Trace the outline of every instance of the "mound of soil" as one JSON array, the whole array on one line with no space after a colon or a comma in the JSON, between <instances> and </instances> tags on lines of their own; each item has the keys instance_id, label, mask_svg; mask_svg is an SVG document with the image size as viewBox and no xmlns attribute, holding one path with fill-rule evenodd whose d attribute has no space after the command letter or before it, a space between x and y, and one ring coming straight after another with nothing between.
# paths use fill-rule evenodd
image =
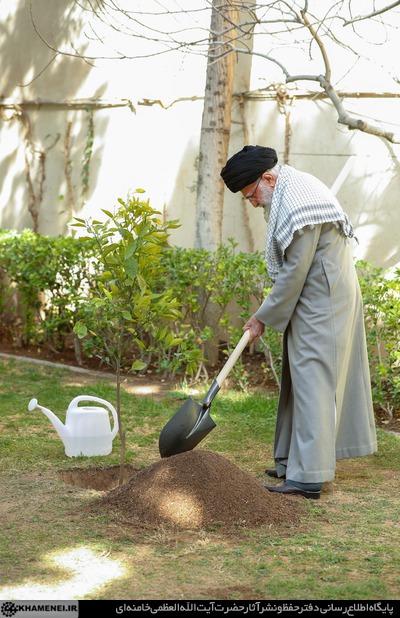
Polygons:
<instances>
[{"instance_id":1,"label":"mound of soil","mask_svg":"<svg viewBox=\"0 0 400 618\"><path fill-rule=\"evenodd\" d=\"M292 525L299 522L306 509L302 498L283 496L267 491L260 482L220 455L209 451L194 450L162 459L135 474L127 483L111 491L97 501L94 507L114 512L126 522L149 525L169 524L177 528L192 529L221 525L225 528L240 526L251 528L263 525L272 526Z\"/></svg>"}]
</instances>

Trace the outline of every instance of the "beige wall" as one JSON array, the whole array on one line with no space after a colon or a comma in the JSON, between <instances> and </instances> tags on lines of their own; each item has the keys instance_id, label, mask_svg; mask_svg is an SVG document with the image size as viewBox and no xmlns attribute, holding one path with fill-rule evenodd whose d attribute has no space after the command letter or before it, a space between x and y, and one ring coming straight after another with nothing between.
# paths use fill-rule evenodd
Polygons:
<instances>
[{"instance_id":1,"label":"beige wall","mask_svg":"<svg viewBox=\"0 0 400 618\"><path fill-rule=\"evenodd\" d=\"M341 204L352 220L359 242L354 248L355 256L385 267L393 266L400 263L400 209L397 204L400 187L399 145L393 145L380 138L358 132L351 131L337 123L335 112L326 102L297 101L292 104L290 117L292 134L289 153L289 164L314 174L334 190ZM280 162L283 162L285 129L284 119L273 102L249 103L246 116L251 122L250 142L276 147ZM244 230L243 217L237 206L241 198L226 191L224 236L237 235L237 230L242 229L241 240L245 248L249 235ZM365 114L373 113L384 118L396 119L399 104L396 99L384 101L368 100L360 106ZM256 246L263 249L265 232L262 214L247 204L245 208L250 212ZM232 134L232 153L241 148L240 135Z\"/></svg>"},{"instance_id":2,"label":"beige wall","mask_svg":"<svg viewBox=\"0 0 400 618\"><path fill-rule=\"evenodd\" d=\"M39 216L39 231L44 234L67 233L73 211L68 196L67 177L70 181L77 215L96 214L102 208L111 209L116 201L138 187L145 189L153 207L166 212L168 219L180 219L182 226L171 235L171 243L186 247L193 247L195 235L195 185L205 72L204 58L173 56L139 62L100 62L94 67L78 59L56 57L37 37L30 21L28 0L18 0L17 10L0 6L0 19L4 26L0 39L3 71L0 80L3 106L0 124L0 227L20 229L33 226L28 209L30 196L26 176L26 153L28 157ZM336 113L327 101L295 100L291 107L291 137L289 164L319 176L328 186L335 186L342 172L345 176L337 191L339 200L353 221L360 243L355 249L355 256L385 267L400 263L399 233L400 213L398 202L400 191L399 148L379 138L348 130L337 123ZM230 151L233 155L246 141L275 147L282 163L285 140L285 120L274 101L248 101L243 109L235 101ZM265 223L261 213L227 191L224 209L223 238L235 237L241 250L264 249ZM83 26L75 19L75 35L64 15L75 6L72 2L53 0L51 12L45 0L34 0L34 10L43 33L50 38L55 31L59 40L76 40ZM61 103L92 99L108 103L109 107L93 106L94 138L88 193L82 197L82 163L87 140L89 111ZM399 120L399 104L397 99L383 100L349 100L349 105L368 117L381 118L394 124ZM25 147L27 125L12 102L41 101L46 103L25 105L21 108L29 122L31 151ZM70 160L66 165L66 126L71 121ZM166 109L159 104L141 105L144 98L161 100ZM40 202L41 160L45 171ZM129 98L136 112L125 104Z\"/></svg>"}]
</instances>

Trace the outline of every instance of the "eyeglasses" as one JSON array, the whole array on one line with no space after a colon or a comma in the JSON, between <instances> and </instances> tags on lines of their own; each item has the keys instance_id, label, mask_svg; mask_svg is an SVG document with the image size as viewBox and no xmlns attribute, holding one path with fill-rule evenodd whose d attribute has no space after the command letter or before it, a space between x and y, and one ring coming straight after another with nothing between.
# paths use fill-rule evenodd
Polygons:
<instances>
[{"instance_id":1,"label":"eyeglasses","mask_svg":"<svg viewBox=\"0 0 400 618\"><path fill-rule=\"evenodd\" d=\"M246 200L251 200L253 199L256 192L260 183L262 177L261 176L258 180L257 184L252 194L248 196L245 197Z\"/></svg>"}]
</instances>

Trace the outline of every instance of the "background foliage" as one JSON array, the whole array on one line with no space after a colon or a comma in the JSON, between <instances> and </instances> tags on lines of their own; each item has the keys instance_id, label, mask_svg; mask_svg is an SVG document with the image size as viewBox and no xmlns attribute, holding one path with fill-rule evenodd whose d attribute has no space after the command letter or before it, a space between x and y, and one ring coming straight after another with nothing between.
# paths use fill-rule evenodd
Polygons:
<instances>
[{"instance_id":1,"label":"background foliage","mask_svg":"<svg viewBox=\"0 0 400 618\"><path fill-rule=\"evenodd\" d=\"M104 266L97 257L93 239L82 241L72 237L48 237L25 230L20 233L8 230L0 230L0 316L3 326L2 337L13 341L15 346L42 345L61 351L71 337L74 341L78 363L84 355L106 355L106 351L98 352L102 340L83 339L82 347L74 336L74 325L85 318L87 310L84 299L95 296L97 283L104 277ZM240 339L243 323L264 298L271 286L261 252L247 253L238 251L235 242L231 240L214 251L168 247L162 249L162 274L154 285L160 294L168 289L181 316L164 324L180 344L168 347L155 339L149 348L135 350L135 359L140 360L145 371L150 366L163 377L208 378L207 363L202 355L205 342L215 335L204 321L207 303L213 303L218 310L222 359ZM391 415L400 403L400 363L400 270L396 268L385 271L360 260L356 265L364 299L365 319L374 405ZM280 371L281 335L267 328L256 350L263 353L262 370L279 380ZM246 380L240 360L232 371L237 384L245 388Z\"/></svg>"}]
</instances>

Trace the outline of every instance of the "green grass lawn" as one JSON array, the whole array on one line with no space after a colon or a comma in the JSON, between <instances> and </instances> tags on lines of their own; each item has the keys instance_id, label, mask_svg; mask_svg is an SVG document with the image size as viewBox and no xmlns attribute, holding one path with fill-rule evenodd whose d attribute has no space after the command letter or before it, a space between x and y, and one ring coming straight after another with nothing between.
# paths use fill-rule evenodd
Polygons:
<instances>
[{"instance_id":1,"label":"green grass lawn","mask_svg":"<svg viewBox=\"0 0 400 618\"><path fill-rule=\"evenodd\" d=\"M280 529L265 526L253 529L240 528L233 533L223 529L177 530L164 526L140 530L121 521L110 513L93 513L87 507L103 492L73 486L63 481L59 473L75 468L119 465L120 446L118 436L114 441L112 454L106 457L67 458L62 443L49 420L40 411L28 412L28 402L33 397L64 420L68 403L77 395L94 395L115 403L115 386L113 380L90 380L70 371L13 361L0 362L0 406L1 494L0 513L3 533L0 540L0 599L51 599L270 600L399 600L400 528L400 436L378 430L379 450L375 456L338 462L335 481L327 485L318 502L304 501L307 511L298 527ZM272 450L276 403L276 397L260 393L239 393L224 387L212 404L212 416L218 425L197 448L217 452L256 478L262 480L264 467L273 463ZM159 459L158 438L161 429L187 398L189 392L177 389L160 396L138 394L125 388L122 397L122 411L127 440L126 462L138 468L146 467ZM194 398L201 400L202 392Z\"/></svg>"}]
</instances>

